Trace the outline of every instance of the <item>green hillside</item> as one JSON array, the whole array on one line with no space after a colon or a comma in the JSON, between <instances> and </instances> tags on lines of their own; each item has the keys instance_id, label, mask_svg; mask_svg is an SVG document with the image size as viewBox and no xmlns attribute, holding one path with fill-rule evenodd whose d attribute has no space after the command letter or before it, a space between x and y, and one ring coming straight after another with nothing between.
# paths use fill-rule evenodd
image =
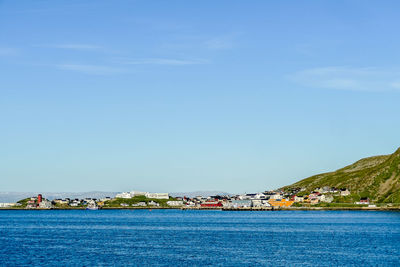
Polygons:
<instances>
[{"instance_id":1,"label":"green hillside","mask_svg":"<svg viewBox=\"0 0 400 267\"><path fill-rule=\"evenodd\" d=\"M327 186L339 188L347 188L351 191L352 195L356 195L360 197L367 197L376 202L383 202L387 203L391 202L400 203L400 148L391 155L377 156L361 159L353 164L336 171L317 175L304 179L289 186L283 188L285 191L294 188L305 188L305 191L311 191L319 187Z\"/></svg>"}]
</instances>

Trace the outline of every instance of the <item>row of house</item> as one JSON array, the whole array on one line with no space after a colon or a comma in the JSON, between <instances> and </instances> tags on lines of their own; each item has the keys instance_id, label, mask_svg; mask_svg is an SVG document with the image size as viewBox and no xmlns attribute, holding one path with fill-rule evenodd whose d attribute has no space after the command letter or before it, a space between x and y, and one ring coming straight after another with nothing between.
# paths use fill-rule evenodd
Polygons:
<instances>
[{"instance_id":1,"label":"row of house","mask_svg":"<svg viewBox=\"0 0 400 267\"><path fill-rule=\"evenodd\" d=\"M137 196L145 196L150 201L141 201L136 203L130 204L133 201L128 201L120 203L120 207L155 207L161 205L155 199L170 199L164 203L169 206L174 207L203 208L225 208L230 209L253 208L278 207L289 207L296 203L304 203L317 204L321 202L329 203L333 201L335 196L349 196L351 191L346 188L339 189L332 187L325 186L321 188L316 188L310 193L302 196L301 192L306 190L303 188L291 188L290 191L277 190L254 193L233 195L220 195L207 197L199 196L190 198L185 196L171 199L168 193L153 193L136 191L124 192L115 195L115 197L107 197L100 199L91 198L77 199L57 199L50 201L45 199L40 195L35 198L31 198L27 203L27 208L51 208L55 206L86 207L94 207L103 206L105 202L116 199L131 199ZM369 204L369 199L362 199L355 204Z\"/></svg>"}]
</instances>

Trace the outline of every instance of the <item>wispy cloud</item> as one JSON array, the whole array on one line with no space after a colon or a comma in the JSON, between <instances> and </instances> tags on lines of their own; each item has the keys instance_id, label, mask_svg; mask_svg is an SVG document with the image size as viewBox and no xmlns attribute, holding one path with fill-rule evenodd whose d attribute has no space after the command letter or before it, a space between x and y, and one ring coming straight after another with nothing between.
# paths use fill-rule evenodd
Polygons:
<instances>
[{"instance_id":1,"label":"wispy cloud","mask_svg":"<svg viewBox=\"0 0 400 267\"><path fill-rule=\"evenodd\" d=\"M55 66L59 69L73 71L87 74L96 75L107 75L121 73L127 72L127 70L119 68L108 66L102 65L98 65L78 64L61 64Z\"/></svg>"},{"instance_id":2,"label":"wispy cloud","mask_svg":"<svg viewBox=\"0 0 400 267\"><path fill-rule=\"evenodd\" d=\"M47 44L35 45L35 47L55 48L59 49L78 50L104 50L104 47L96 45L88 44L81 44L68 43L64 44Z\"/></svg>"},{"instance_id":3,"label":"wispy cloud","mask_svg":"<svg viewBox=\"0 0 400 267\"><path fill-rule=\"evenodd\" d=\"M385 69L369 67L358 67L332 66L331 67L313 68L300 71L288 76L290 79L305 86L320 88L344 90L367 91L375 91L400 90L400 72L392 69Z\"/></svg>"},{"instance_id":4,"label":"wispy cloud","mask_svg":"<svg viewBox=\"0 0 400 267\"><path fill-rule=\"evenodd\" d=\"M200 59L181 59L161 58L146 58L144 59L131 59L125 60L121 62L122 64L133 65L169 65L176 66L191 65L204 64L208 62L208 61Z\"/></svg>"}]
</instances>

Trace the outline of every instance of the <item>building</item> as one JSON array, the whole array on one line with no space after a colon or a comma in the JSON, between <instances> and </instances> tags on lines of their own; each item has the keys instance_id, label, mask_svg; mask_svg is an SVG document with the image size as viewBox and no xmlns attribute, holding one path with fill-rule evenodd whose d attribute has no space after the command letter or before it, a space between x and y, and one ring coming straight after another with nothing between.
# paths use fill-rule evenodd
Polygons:
<instances>
[{"instance_id":1,"label":"building","mask_svg":"<svg viewBox=\"0 0 400 267\"><path fill-rule=\"evenodd\" d=\"M13 207L17 205L17 203L0 203L0 208L9 208Z\"/></svg>"},{"instance_id":2,"label":"building","mask_svg":"<svg viewBox=\"0 0 400 267\"><path fill-rule=\"evenodd\" d=\"M169 194L167 193L147 193L144 195L148 198L157 199L169 199Z\"/></svg>"},{"instance_id":3,"label":"building","mask_svg":"<svg viewBox=\"0 0 400 267\"><path fill-rule=\"evenodd\" d=\"M154 201L150 201L149 200L148 205L153 206L159 206L160 204Z\"/></svg>"},{"instance_id":4,"label":"building","mask_svg":"<svg viewBox=\"0 0 400 267\"><path fill-rule=\"evenodd\" d=\"M201 207L221 207L223 206L221 202L213 200L208 200L200 204Z\"/></svg>"},{"instance_id":5,"label":"building","mask_svg":"<svg viewBox=\"0 0 400 267\"><path fill-rule=\"evenodd\" d=\"M132 198L134 195L129 192L121 192L123 193L116 194L115 198L119 198L128 199Z\"/></svg>"},{"instance_id":6,"label":"building","mask_svg":"<svg viewBox=\"0 0 400 267\"><path fill-rule=\"evenodd\" d=\"M46 199L41 199L41 201L38 206L39 209L49 209L53 208L53 206L51 202Z\"/></svg>"},{"instance_id":7,"label":"building","mask_svg":"<svg viewBox=\"0 0 400 267\"><path fill-rule=\"evenodd\" d=\"M168 201L165 203L169 206L181 206L183 205L183 201L179 200L177 201Z\"/></svg>"},{"instance_id":8,"label":"building","mask_svg":"<svg viewBox=\"0 0 400 267\"><path fill-rule=\"evenodd\" d=\"M232 208L248 208L252 207L252 200L243 199L241 200L233 200L231 201L229 206Z\"/></svg>"},{"instance_id":9,"label":"building","mask_svg":"<svg viewBox=\"0 0 400 267\"><path fill-rule=\"evenodd\" d=\"M144 196L149 193L148 192L132 191L130 192L123 192L116 195L115 198L121 198L128 199L132 198L136 196Z\"/></svg>"},{"instance_id":10,"label":"building","mask_svg":"<svg viewBox=\"0 0 400 267\"><path fill-rule=\"evenodd\" d=\"M290 201L283 198L284 199L271 199L268 201L271 206L276 207L290 207L294 202L295 201Z\"/></svg>"},{"instance_id":11,"label":"building","mask_svg":"<svg viewBox=\"0 0 400 267\"><path fill-rule=\"evenodd\" d=\"M258 199L253 199L251 200L252 204L252 207L268 207L272 206L268 203L268 200Z\"/></svg>"},{"instance_id":12,"label":"building","mask_svg":"<svg viewBox=\"0 0 400 267\"><path fill-rule=\"evenodd\" d=\"M329 203L333 202L334 199L332 195L321 195L320 197L320 201L323 202Z\"/></svg>"},{"instance_id":13,"label":"building","mask_svg":"<svg viewBox=\"0 0 400 267\"><path fill-rule=\"evenodd\" d=\"M304 197L302 196L294 196L294 200L293 198L294 202L304 202Z\"/></svg>"},{"instance_id":14,"label":"building","mask_svg":"<svg viewBox=\"0 0 400 267\"><path fill-rule=\"evenodd\" d=\"M146 202L139 202L131 205L134 207L142 207L147 206Z\"/></svg>"},{"instance_id":15,"label":"building","mask_svg":"<svg viewBox=\"0 0 400 267\"><path fill-rule=\"evenodd\" d=\"M365 205L369 205L370 203L370 199L368 197L364 197L359 200L361 201L354 203L356 204Z\"/></svg>"},{"instance_id":16,"label":"building","mask_svg":"<svg viewBox=\"0 0 400 267\"><path fill-rule=\"evenodd\" d=\"M350 195L350 191L346 188L341 188L340 191L340 195L342 196L346 196Z\"/></svg>"}]
</instances>

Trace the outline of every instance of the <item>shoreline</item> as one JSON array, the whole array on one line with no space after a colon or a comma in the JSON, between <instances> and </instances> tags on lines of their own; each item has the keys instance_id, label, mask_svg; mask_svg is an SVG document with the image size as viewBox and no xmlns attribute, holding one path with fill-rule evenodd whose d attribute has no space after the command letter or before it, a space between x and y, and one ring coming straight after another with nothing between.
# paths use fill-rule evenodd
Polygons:
<instances>
[{"instance_id":1,"label":"shoreline","mask_svg":"<svg viewBox=\"0 0 400 267\"><path fill-rule=\"evenodd\" d=\"M97 210L204 210L227 211L335 211L339 210L348 211L400 211L400 207L287 207L283 208L279 207L257 208L203 208L171 207L105 207ZM28 211L59 210L88 210L82 206L78 208L62 208L42 209L36 208L38 209L12 208L0 208L0 210L17 210Z\"/></svg>"}]
</instances>

